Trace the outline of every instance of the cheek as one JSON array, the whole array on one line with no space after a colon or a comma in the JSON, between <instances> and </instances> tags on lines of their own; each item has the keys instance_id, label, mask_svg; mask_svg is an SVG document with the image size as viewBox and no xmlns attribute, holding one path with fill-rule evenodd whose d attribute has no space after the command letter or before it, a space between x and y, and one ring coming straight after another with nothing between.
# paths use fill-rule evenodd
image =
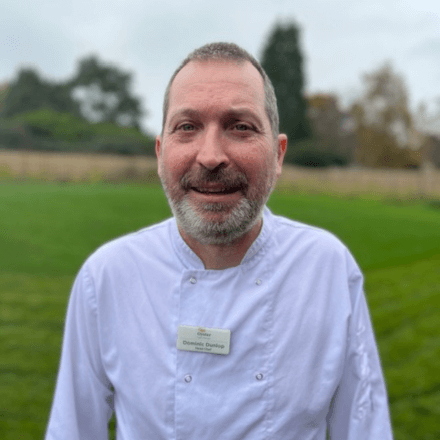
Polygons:
<instances>
[{"instance_id":1,"label":"cheek","mask_svg":"<svg viewBox=\"0 0 440 440\"><path fill-rule=\"evenodd\" d=\"M162 173L168 180L175 181L179 180L188 170L190 165L190 160L184 155L180 155L175 151L170 151L165 153L162 159Z\"/></svg>"},{"instance_id":2,"label":"cheek","mask_svg":"<svg viewBox=\"0 0 440 440\"><path fill-rule=\"evenodd\" d=\"M264 154L260 151L248 151L241 159L241 165L248 175L254 179L260 180L265 178L272 173L274 166L274 156L272 155Z\"/></svg>"},{"instance_id":3,"label":"cheek","mask_svg":"<svg viewBox=\"0 0 440 440\"><path fill-rule=\"evenodd\" d=\"M241 151L236 152L230 155L231 161L234 165L236 169L238 169L246 174L248 178L254 180L263 169L262 163L263 163L261 155L255 148L248 148L247 150Z\"/></svg>"}]
</instances>

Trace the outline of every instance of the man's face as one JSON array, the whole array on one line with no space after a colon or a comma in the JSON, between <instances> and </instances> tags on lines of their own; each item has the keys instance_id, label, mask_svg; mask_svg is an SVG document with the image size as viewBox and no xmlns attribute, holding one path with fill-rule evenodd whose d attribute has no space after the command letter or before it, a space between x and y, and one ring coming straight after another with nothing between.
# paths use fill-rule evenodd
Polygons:
<instances>
[{"instance_id":1,"label":"man's face","mask_svg":"<svg viewBox=\"0 0 440 440\"><path fill-rule=\"evenodd\" d=\"M259 223L263 208L280 173L287 142L285 135L280 135L278 140L274 140L269 120L265 111L263 81L258 71L248 62L240 63L220 61L190 62L178 73L171 87L168 113L162 137L158 136L156 140L156 152L158 159L158 170L166 195L179 226L183 232L203 244L228 243L248 232Z\"/></svg>"}]
</instances>

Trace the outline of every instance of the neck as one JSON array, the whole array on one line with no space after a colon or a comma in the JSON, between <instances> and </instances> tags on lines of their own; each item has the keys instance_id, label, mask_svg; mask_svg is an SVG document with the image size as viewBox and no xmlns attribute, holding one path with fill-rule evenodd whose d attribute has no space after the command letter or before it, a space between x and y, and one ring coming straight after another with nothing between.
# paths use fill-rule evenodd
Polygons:
<instances>
[{"instance_id":1,"label":"neck","mask_svg":"<svg viewBox=\"0 0 440 440\"><path fill-rule=\"evenodd\" d=\"M218 244L206 245L202 244L187 234L179 227L179 231L182 237L187 244L196 254L202 261L206 269L214 269L219 270L237 266L241 263L246 253L259 234L262 226L262 220L260 220L251 230L236 240L226 244Z\"/></svg>"}]
</instances>

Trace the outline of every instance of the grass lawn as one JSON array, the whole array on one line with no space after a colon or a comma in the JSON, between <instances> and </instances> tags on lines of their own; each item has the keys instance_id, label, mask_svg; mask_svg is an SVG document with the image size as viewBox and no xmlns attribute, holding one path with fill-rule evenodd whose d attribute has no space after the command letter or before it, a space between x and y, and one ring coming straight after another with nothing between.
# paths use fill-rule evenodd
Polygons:
<instances>
[{"instance_id":1,"label":"grass lawn","mask_svg":"<svg viewBox=\"0 0 440 440\"><path fill-rule=\"evenodd\" d=\"M66 184L1 182L0 188L0 269L0 438L6 440L35 440L43 437L52 399L58 365L66 304L73 277L86 257L103 242L168 217L170 212L161 188L153 186L97 184ZM436 440L440 431L440 347L438 336L440 325L440 212L435 203L383 201L277 192L272 197L269 206L276 213L328 229L342 239L349 247L366 275L366 291L377 337L388 388L396 440Z\"/></svg>"}]
</instances>

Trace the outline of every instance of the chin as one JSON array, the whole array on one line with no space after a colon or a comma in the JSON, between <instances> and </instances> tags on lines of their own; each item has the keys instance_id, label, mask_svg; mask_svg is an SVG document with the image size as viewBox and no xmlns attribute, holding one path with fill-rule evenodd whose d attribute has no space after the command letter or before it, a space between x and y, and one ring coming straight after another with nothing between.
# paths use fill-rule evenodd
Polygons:
<instances>
[{"instance_id":1,"label":"chin","mask_svg":"<svg viewBox=\"0 0 440 440\"><path fill-rule=\"evenodd\" d=\"M191 207L189 203L185 200L173 206L172 211L179 225L185 233L195 239L202 244L228 244L238 239L250 231L258 222L261 219L264 206L261 202L254 202L244 199L234 208L229 207L227 208L218 204L211 204L208 209L201 213Z\"/></svg>"}]
</instances>

